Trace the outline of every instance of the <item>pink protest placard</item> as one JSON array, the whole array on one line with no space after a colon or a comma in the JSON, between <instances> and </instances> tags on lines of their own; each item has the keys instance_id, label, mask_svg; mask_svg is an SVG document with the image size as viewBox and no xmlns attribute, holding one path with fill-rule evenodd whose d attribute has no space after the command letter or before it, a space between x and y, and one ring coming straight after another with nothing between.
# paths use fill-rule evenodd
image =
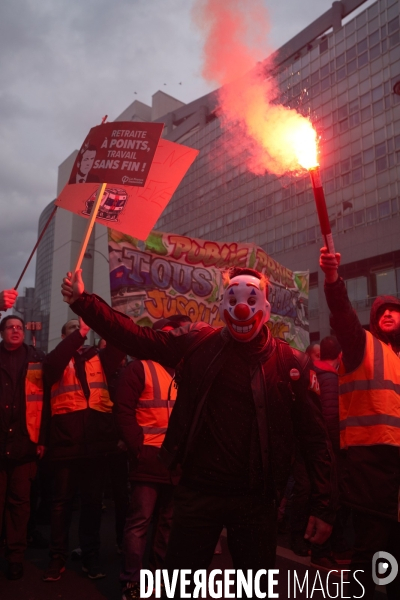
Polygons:
<instances>
[{"instance_id":1,"label":"pink protest placard","mask_svg":"<svg viewBox=\"0 0 400 600\"><path fill-rule=\"evenodd\" d=\"M174 193L182 179L198 154L197 150L165 140L160 139L154 157L145 185L141 187L131 185L129 178L116 185L108 182L102 198L96 220L97 222L142 240L145 240ZM87 218L89 217L99 188L99 184L86 182L76 185L67 184L54 204Z\"/></svg>"}]
</instances>

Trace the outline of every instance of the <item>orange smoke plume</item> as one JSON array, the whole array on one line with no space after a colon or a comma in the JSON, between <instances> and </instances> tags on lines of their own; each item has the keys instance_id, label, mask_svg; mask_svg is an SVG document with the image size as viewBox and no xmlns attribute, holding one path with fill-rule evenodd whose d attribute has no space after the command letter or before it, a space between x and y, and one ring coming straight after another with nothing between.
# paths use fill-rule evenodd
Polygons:
<instances>
[{"instance_id":1,"label":"orange smoke plume","mask_svg":"<svg viewBox=\"0 0 400 600\"><path fill-rule=\"evenodd\" d=\"M194 9L195 21L205 33L203 77L222 86L219 92L219 117L223 128L227 131L234 131L234 135L224 141L226 151L233 157L237 158L239 150L245 154L248 169L257 174L262 174L266 171L279 176L289 171L294 171L318 165L316 135L309 119L296 111L277 103L278 90L275 80L269 75L273 63L264 59L272 52L266 40L269 27L266 8L262 0L197 0ZM311 149L312 158L301 156L306 147Z\"/></svg>"}]
</instances>

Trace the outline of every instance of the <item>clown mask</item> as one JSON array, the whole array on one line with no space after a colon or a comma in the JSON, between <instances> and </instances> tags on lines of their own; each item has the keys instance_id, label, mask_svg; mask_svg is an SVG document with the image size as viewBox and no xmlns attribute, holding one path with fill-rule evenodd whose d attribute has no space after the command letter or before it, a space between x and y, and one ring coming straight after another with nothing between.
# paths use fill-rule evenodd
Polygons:
<instances>
[{"instance_id":1,"label":"clown mask","mask_svg":"<svg viewBox=\"0 0 400 600\"><path fill-rule=\"evenodd\" d=\"M234 339L243 342L247 342L255 338L262 328L263 324L269 319L271 308L269 303L266 299L265 290L260 288L261 281L258 278L251 275L240 275L231 279L229 285L225 291L219 308L221 319L225 322L230 333Z\"/></svg>"}]
</instances>

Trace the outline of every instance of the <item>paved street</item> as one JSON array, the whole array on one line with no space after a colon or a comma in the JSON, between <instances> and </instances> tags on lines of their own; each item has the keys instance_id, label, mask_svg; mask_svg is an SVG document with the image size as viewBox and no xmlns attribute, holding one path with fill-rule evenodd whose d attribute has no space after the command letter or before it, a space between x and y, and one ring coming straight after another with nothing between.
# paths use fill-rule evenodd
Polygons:
<instances>
[{"instance_id":1,"label":"paved street","mask_svg":"<svg viewBox=\"0 0 400 600\"><path fill-rule=\"evenodd\" d=\"M5 576L6 562L0 557L0 600L120 600L120 589L118 580L119 566L119 557L115 550L114 521L112 502L103 513L102 534L103 545L102 550L102 560L106 566L107 578L95 581L90 581L81 570L80 561L69 560L66 571L58 582L43 582L41 578L48 561L48 551L28 549L26 557L24 578L18 581L8 581ZM289 596L287 582L289 570L291 577L291 582L293 587L293 570L297 573L298 581L303 582L307 569L309 585L308 594L304 591L294 596L292 587L289 598L309 599L320 600L329 596L320 591L311 592L316 575L316 570L309 567L309 559L299 558L288 549L287 536L281 536L279 542L277 563L276 567L279 571L278 579L279 585L273 590L279 593L279 598L286 600ZM223 554L215 556L212 565L212 569L223 569L232 567L225 536L222 540ZM77 523L78 511L74 512L71 533L71 549L77 546ZM333 578L329 590L332 598L336 595L335 581ZM49 537L49 526L41 526L40 530L44 536ZM387 595L376 592L376 600L385 600ZM325 589L325 578L321 571L321 577ZM344 596L335 596L340 598L346 596L346 588L344 588Z\"/></svg>"}]
</instances>

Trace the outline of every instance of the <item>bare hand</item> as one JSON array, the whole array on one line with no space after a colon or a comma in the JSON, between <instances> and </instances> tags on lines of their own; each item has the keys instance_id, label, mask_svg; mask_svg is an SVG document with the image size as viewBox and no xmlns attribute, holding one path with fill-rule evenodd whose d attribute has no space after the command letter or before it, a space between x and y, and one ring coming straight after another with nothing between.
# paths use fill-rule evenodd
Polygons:
<instances>
[{"instance_id":1,"label":"bare hand","mask_svg":"<svg viewBox=\"0 0 400 600\"><path fill-rule=\"evenodd\" d=\"M39 460L43 458L45 454L47 449L45 446L41 445L37 445L36 453Z\"/></svg>"},{"instance_id":2,"label":"bare hand","mask_svg":"<svg viewBox=\"0 0 400 600\"><path fill-rule=\"evenodd\" d=\"M86 337L89 331L90 331L90 327L86 325L81 317L79 317L79 326L80 324L79 330L82 337Z\"/></svg>"},{"instance_id":3,"label":"bare hand","mask_svg":"<svg viewBox=\"0 0 400 600\"><path fill-rule=\"evenodd\" d=\"M77 300L80 297L84 290L84 285L81 274L83 270L79 269L73 275L69 271L63 281L61 288L61 292L63 296L63 301L71 304Z\"/></svg>"},{"instance_id":4,"label":"bare hand","mask_svg":"<svg viewBox=\"0 0 400 600\"><path fill-rule=\"evenodd\" d=\"M330 536L332 531L332 526L321 519L314 516L310 516L304 538L308 540L312 543L321 544L325 542Z\"/></svg>"},{"instance_id":5,"label":"bare hand","mask_svg":"<svg viewBox=\"0 0 400 600\"><path fill-rule=\"evenodd\" d=\"M331 254L326 247L320 249L320 266L325 275L326 283L334 283L338 278L338 268L340 264L341 257L340 253Z\"/></svg>"},{"instance_id":6,"label":"bare hand","mask_svg":"<svg viewBox=\"0 0 400 600\"><path fill-rule=\"evenodd\" d=\"M14 304L18 295L18 291L14 289L9 289L11 290L5 290L1 292L0 293L0 310L6 310L12 307Z\"/></svg>"}]
</instances>

